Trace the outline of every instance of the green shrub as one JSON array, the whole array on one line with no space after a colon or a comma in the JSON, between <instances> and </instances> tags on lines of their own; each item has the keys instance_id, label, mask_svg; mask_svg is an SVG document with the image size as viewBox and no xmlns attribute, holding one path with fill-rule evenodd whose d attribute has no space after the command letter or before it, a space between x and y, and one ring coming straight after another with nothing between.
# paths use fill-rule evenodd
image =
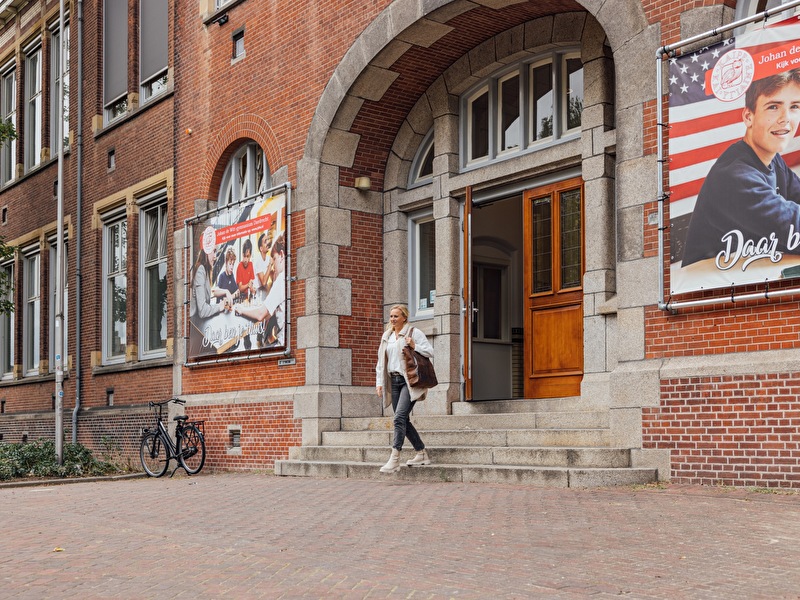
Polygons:
<instances>
[{"instance_id":1,"label":"green shrub","mask_svg":"<svg viewBox=\"0 0 800 600\"><path fill-rule=\"evenodd\" d=\"M80 444L64 443L63 452L63 464L58 464L54 441L42 439L32 443L0 444L0 480L30 477L73 477L102 475L118 471L116 466L108 462L97 460L89 449Z\"/></svg>"}]
</instances>

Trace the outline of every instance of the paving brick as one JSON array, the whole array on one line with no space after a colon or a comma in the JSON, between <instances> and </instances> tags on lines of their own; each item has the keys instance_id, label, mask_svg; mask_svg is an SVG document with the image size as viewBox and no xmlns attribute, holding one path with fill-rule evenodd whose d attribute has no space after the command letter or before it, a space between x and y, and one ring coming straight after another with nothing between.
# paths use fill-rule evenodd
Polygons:
<instances>
[{"instance_id":1,"label":"paving brick","mask_svg":"<svg viewBox=\"0 0 800 600\"><path fill-rule=\"evenodd\" d=\"M794 598L800 586L800 567L795 559L800 533L800 495L791 492L760 493L755 490L681 485L583 489L554 489L491 483L477 484L363 480L284 478L261 473L204 473L194 477L84 482L63 486L0 487L3 539L0 555L0 595L4 598L378 598L614 598Z\"/></svg>"}]
</instances>

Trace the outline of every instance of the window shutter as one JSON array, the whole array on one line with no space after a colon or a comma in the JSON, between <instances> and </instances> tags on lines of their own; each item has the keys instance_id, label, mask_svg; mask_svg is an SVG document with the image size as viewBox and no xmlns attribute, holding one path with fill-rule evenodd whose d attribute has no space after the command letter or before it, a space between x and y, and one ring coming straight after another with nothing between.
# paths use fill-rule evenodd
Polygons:
<instances>
[{"instance_id":1,"label":"window shutter","mask_svg":"<svg viewBox=\"0 0 800 600\"><path fill-rule=\"evenodd\" d=\"M168 0L140 0L140 50L141 57L140 64L140 82L144 83L164 70L168 63Z\"/></svg>"},{"instance_id":2,"label":"window shutter","mask_svg":"<svg viewBox=\"0 0 800 600\"><path fill-rule=\"evenodd\" d=\"M104 7L104 104L108 104L127 93L128 47L128 0L105 0Z\"/></svg>"}]
</instances>

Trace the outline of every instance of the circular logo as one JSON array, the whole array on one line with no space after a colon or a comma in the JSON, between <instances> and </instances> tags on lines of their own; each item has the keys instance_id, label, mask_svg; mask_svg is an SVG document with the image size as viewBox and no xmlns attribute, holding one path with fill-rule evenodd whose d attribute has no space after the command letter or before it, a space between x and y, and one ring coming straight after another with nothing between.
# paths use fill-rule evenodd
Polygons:
<instances>
[{"instance_id":1,"label":"circular logo","mask_svg":"<svg viewBox=\"0 0 800 600\"><path fill-rule=\"evenodd\" d=\"M214 228L211 226L207 226L202 235L202 249L207 255L211 255L215 248L216 244L216 234Z\"/></svg>"},{"instance_id":2,"label":"circular logo","mask_svg":"<svg viewBox=\"0 0 800 600\"><path fill-rule=\"evenodd\" d=\"M733 49L721 57L712 70L711 81L712 93L720 100L725 102L736 100L744 94L752 82L754 74L754 63L750 53L740 49Z\"/></svg>"}]
</instances>

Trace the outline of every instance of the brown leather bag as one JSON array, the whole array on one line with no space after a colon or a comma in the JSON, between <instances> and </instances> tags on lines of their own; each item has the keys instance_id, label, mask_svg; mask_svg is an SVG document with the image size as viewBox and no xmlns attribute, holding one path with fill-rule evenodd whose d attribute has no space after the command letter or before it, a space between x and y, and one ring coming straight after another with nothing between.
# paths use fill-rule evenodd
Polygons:
<instances>
[{"instance_id":1,"label":"brown leather bag","mask_svg":"<svg viewBox=\"0 0 800 600\"><path fill-rule=\"evenodd\" d=\"M409 385L414 388L430 388L438 385L438 381L434 369L433 365L429 359L410 347L408 344L404 344L402 350L406 368L406 375ZM414 328L410 328L408 335L411 336Z\"/></svg>"}]
</instances>

